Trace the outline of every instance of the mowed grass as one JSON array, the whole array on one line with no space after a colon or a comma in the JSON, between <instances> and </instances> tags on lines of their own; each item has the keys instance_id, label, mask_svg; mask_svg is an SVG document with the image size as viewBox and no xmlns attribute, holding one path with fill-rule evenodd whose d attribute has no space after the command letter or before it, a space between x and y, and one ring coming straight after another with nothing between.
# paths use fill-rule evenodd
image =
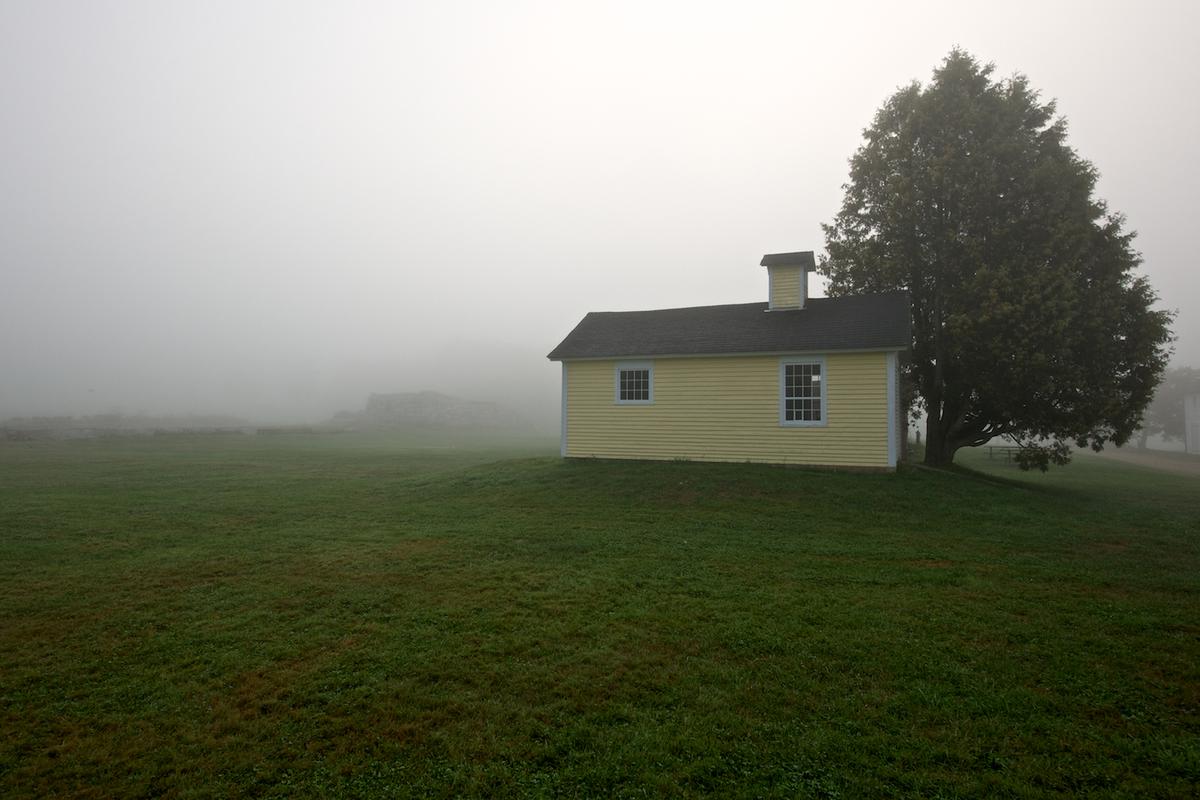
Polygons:
<instances>
[{"instance_id":1,"label":"mowed grass","mask_svg":"<svg viewBox=\"0 0 1200 800\"><path fill-rule=\"evenodd\" d=\"M1186 797L1197 795L1200 767L1200 480L1086 457L1047 476L1027 476L973 454L966 461L1000 480L908 469L897 475L831 473L750 465L560 461L552 451L434 449L341 436L171 438L0 445L0 790L5 797L487 796L1004 797Z\"/></svg>"}]
</instances>

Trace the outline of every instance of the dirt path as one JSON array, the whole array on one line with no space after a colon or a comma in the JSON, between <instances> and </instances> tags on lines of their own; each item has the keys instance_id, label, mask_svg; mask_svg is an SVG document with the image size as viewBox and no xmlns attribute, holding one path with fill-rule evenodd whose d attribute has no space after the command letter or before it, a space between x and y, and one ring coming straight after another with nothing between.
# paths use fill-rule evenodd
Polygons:
<instances>
[{"instance_id":1,"label":"dirt path","mask_svg":"<svg viewBox=\"0 0 1200 800\"><path fill-rule=\"evenodd\" d=\"M1109 458L1127 463L1170 472L1200 477L1200 457L1190 456L1180 453L1164 453L1151 450L1117 449L1106 449L1099 454L1102 457Z\"/></svg>"}]
</instances>

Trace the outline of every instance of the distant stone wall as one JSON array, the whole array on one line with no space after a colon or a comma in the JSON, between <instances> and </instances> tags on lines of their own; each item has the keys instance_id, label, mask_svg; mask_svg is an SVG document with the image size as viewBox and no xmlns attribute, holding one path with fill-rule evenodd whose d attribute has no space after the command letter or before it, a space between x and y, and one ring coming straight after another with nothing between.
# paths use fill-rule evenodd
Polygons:
<instances>
[{"instance_id":1,"label":"distant stone wall","mask_svg":"<svg viewBox=\"0 0 1200 800\"><path fill-rule=\"evenodd\" d=\"M253 433L253 427L239 418L217 415L182 415L177 417L144 415L98 414L79 417L57 416L14 417L0 421L0 441L25 441L51 439L86 439L119 436L142 436L172 434L240 434Z\"/></svg>"},{"instance_id":2,"label":"distant stone wall","mask_svg":"<svg viewBox=\"0 0 1200 800\"><path fill-rule=\"evenodd\" d=\"M495 402L467 400L435 392L414 392L416 393L372 394L368 399L361 421L370 426L390 427L489 428L522 428L528 426L528 422L513 410Z\"/></svg>"}]
</instances>

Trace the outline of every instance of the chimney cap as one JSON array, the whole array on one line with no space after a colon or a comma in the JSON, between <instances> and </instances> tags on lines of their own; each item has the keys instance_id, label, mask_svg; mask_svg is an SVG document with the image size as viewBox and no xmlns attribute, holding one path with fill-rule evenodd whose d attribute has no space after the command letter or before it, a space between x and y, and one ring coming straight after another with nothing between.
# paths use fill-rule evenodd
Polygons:
<instances>
[{"instance_id":1,"label":"chimney cap","mask_svg":"<svg viewBox=\"0 0 1200 800\"><path fill-rule=\"evenodd\" d=\"M799 266L806 270L816 270L814 251L800 251L798 252L768 254L764 255L760 263L761 266Z\"/></svg>"}]
</instances>

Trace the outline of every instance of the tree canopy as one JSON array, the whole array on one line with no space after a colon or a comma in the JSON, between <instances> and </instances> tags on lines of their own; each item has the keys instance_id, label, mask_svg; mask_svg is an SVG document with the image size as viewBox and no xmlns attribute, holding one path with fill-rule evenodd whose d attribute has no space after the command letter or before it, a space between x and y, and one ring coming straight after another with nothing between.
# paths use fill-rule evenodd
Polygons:
<instances>
[{"instance_id":1,"label":"tree canopy","mask_svg":"<svg viewBox=\"0 0 1200 800\"><path fill-rule=\"evenodd\" d=\"M904 370L910 399L926 418L926 464L950 464L957 450L1006 435L1022 446L1017 461L1026 468L1070 461L1070 443L1100 449L1107 442L1123 443L1137 430L1169 354L1171 313L1151 308L1158 298L1145 277L1135 273L1141 261L1122 218L1093 195L1098 172L1066 143L1066 123L1021 75L995 81L992 68L957 48L943 61L926 87L916 82L898 91L880 108L853 158L842 206L832 223L824 226L827 254L820 265L833 295L906 289L912 302L913 342Z\"/></svg>"}]
</instances>

